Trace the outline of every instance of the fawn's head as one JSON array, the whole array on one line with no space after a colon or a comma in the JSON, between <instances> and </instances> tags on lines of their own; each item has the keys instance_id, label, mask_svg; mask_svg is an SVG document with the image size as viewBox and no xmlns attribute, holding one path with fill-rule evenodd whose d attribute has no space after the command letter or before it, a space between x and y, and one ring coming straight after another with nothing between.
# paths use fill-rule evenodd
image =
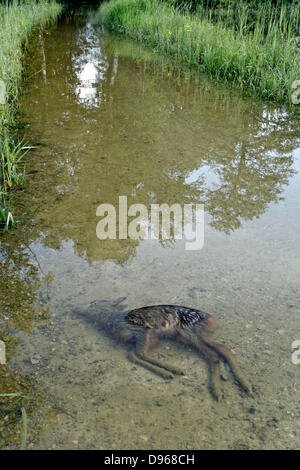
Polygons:
<instances>
[{"instance_id":1,"label":"fawn's head","mask_svg":"<svg viewBox=\"0 0 300 470\"><path fill-rule=\"evenodd\" d=\"M106 312L111 312L124 310L125 307L124 304L120 305L127 297L121 297L115 300L96 300L84 305L79 305L72 309L74 313L80 316L85 316L87 313L90 317Z\"/></svg>"}]
</instances>

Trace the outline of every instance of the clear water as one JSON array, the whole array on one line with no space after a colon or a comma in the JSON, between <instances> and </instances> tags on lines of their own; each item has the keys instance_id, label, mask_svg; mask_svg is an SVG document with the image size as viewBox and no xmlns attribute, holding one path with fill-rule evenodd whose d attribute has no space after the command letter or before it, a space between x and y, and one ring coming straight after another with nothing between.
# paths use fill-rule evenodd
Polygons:
<instances>
[{"instance_id":1,"label":"clear water","mask_svg":"<svg viewBox=\"0 0 300 470\"><path fill-rule=\"evenodd\" d=\"M111 36L85 19L78 22L62 22L48 34L36 39L28 58L27 88L22 100L24 120L29 124L24 136L35 146L26 159L27 187L17 197L22 222L17 231L1 237L0 266L1 333L7 345L7 365L2 367L1 393L18 391L47 401L25 400L28 417L28 447L35 449L97 448L102 449L177 449L298 448L300 444L299 415L300 366L291 362L291 342L300 338L299 295L300 256L299 121L282 109L238 95L201 77L190 76L137 45ZM96 299L112 300L125 295L127 308L156 304L180 304L202 309L214 315L218 326L215 336L230 346L256 391L254 398L245 396L236 385L227 369L223 370L225 402L216 403L209 390L208 364L187 346L163 342L156 354L184 369L187 375L167 381L128 361L128 349L72 313L72 308ZM128 195L128 205L135 203L205 203L205 236L203 250L186 252L184 239L166 243L158 240L120 240L100 241L96 236L96 208L102 203L118 204L119 195ZM20 411L10 398L10 408L6 404L0 408L2 446L12 448L20 446L22 434Z\"/></svg>"}]
</instances>

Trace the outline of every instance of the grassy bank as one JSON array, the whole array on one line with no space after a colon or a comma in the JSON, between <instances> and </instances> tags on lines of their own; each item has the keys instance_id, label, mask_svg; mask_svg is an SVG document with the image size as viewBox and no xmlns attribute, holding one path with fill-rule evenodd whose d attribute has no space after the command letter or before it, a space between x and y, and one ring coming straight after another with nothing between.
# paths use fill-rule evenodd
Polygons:
<instances>
[{"instance_id":1,"label":"grassy bank","mask_svg":"<svg viewBox=\"0 0 300 470\"><path fill-rule=\"evenodd\" d=\"M7 229L14 221L11 206L11 200L12 190L22 187L24 183L24 171L21 166L22 157L26 151L23 144L18 141L16 134L16 118L17 104L21 83L23 66L22 59L25 46L33 27L42 27L57 18L62 7L54 2L26 0L26 2L14 1L0 5L0 122L0 229Z\"/></svg>"},{"instance_id":2,"label":"grassy bank","mask_svg":"<svg viewBox=\"0 0 300 470\"><path fill-rule=\"evenodd\" d=\"M264 2L256 8L261 10L256 13L257 21L253 23L246 2L239 2L245 7L232 10L228 9L213 15L214 10L204 6L206 2L199 2L201 7L193 14L186 10L174 8L172 0L165 2L157 0L112 0L101 5L95 21L102 21L113 32L125 35L133 39L144 42L158 52L167 54L177 62L182 63L207 74L221 82L227 82L249 94L256 95L268 100L291 103L291 85L294 80L300 79L300 52L297 48L296 36L297 24L299 27L299 4L286 6L282 4L276 9L273 2Z\"/></svg>"},{"instance_id":3,"label":"grassy bank","mask_svg":"<svg viewBox=\"0 0 300 470\"><path fill-rule=\"evenodd\" d=\"M222 21L223 24L238 31L242 29L244 33L252 31L258 27L266 34L273 23L281 24L283 33L286 26L293 31L295 35L299 34L300 8L299 0L163 0L175 7L196 13L199 17L208 19L214 22Z\"/></svg>"}]
</instances>

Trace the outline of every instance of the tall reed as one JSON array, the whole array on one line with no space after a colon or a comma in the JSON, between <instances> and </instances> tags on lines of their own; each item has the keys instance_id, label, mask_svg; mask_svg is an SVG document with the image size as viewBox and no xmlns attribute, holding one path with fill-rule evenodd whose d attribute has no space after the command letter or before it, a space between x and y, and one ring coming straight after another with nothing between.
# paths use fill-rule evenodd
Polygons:
<instances>
[{"instance_id":1,"label":"tall reed","mask_svg":"<svg viewBox=\"0 0 300 470\"><path fill-rule=\"evenodd\" d=\"M228 11L225 20L220 17L212 18L212 11L203 7L196 15L183 10L178 10L168 3L157 0L112 0L101 5L96 21L102 21L112 31L149 44L155 51L167 54L177 62L184 63L201 72L205 72L218 81L227 82L241 89L248 94L279 102L291 102L291 86L294 80L300 79L300 55L295 36L295 25L299 20L299 10L292 10L287 17L284 5L273 17L269 6L262 5L260 10L261 16L253 25L248 17L248 11L244 2L245 8L235 12L235 20L230 24Z\"/></svg>"},{"instance_id":2,"label":"tall reed","mask_svg":"<svg viewBox=\"0 0 300 470\"><path fill-rule=\"evenodd\" d=\"M23 145L15 136L17 102L22 80L23 64L22 59L24 50L33 27L42 27L51 21L55 20L61 11L61 6L53 1L41 1L29 0L23 1L14 0L0 5L0 79L1 83L0 106L0 228L8 229L14 222L11 207L11 195L13 189L20 187L24 184L24 172L20 164L26 151Z\"/></svg>"},{"instance_id":3,"label":"tall reed","mask_svg":"<svg viewBox=\"0 0 300 470\"><path fill-rule=\"evenodd\" d=\"M237 31L242 30L244 33L252 31L259 24L266 34L270 25L275 22L282 27L282 33L287 26L295 35L299 34L300 18L300 4L299 0L209 0L164 0L169 4L181 10L196 12L199 17L208 19L214 22L222 21L224 25L234 28Z\"/></svg>"}]
</instances>

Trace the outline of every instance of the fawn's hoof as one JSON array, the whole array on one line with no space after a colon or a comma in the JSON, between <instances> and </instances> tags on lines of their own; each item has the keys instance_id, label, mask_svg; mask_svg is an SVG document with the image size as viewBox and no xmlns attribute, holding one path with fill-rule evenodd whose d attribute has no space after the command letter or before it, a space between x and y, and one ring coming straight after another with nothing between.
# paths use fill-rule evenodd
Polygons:
<instances>
[{"instance_id":1,"label":"fawn's hoof","mask_svg":"<svg viewBox=\"0 0 300 470\"><path fill-rule=\"evenodd\" d=\"M180 369L176 367L172 367L174 366L170 367L170 371L175 375L185 375L185 372Z\"/></svg>"}]
</instances>

